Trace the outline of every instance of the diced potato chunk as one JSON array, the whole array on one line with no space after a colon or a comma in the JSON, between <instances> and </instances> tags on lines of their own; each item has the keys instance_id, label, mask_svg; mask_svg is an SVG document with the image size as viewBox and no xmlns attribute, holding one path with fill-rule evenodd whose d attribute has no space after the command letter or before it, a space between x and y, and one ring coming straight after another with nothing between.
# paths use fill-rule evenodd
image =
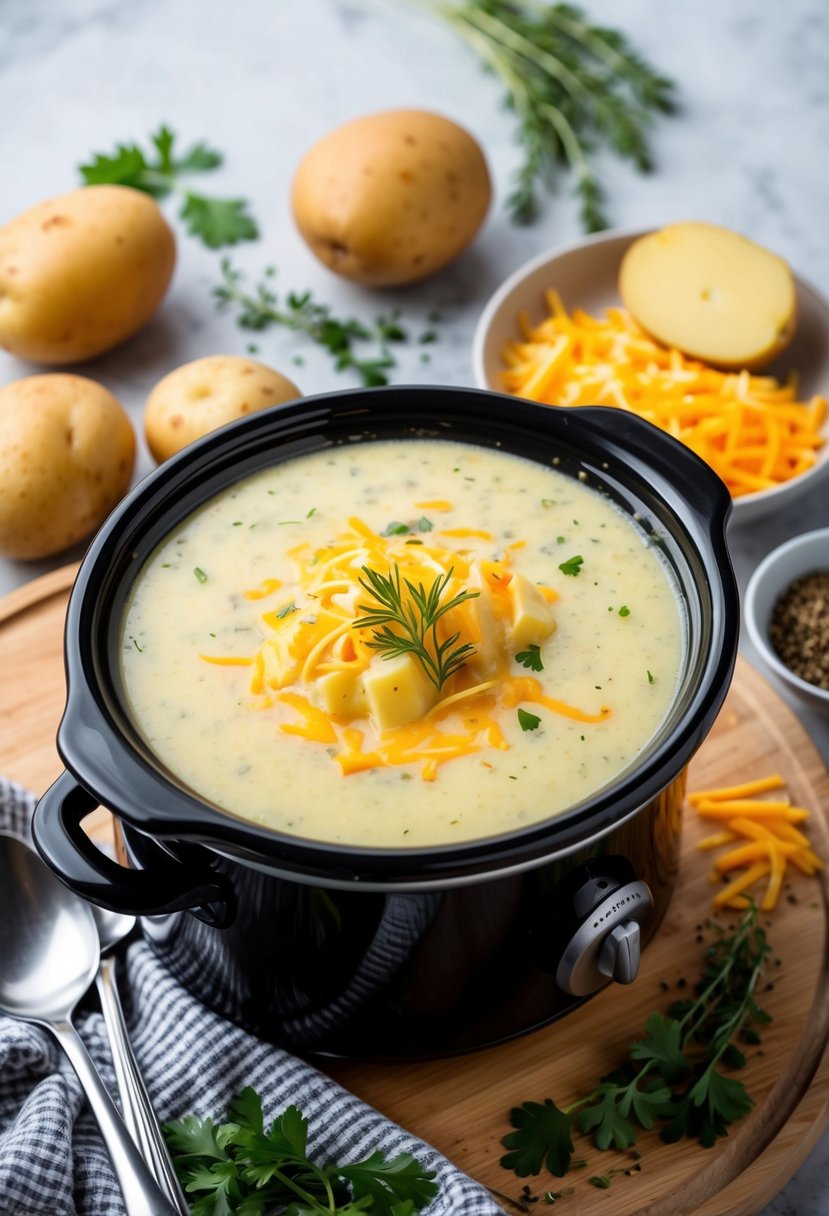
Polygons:
<instances>
[{"instance_id":1,"label":"diced potato chunk","mask_svg":"<svg viewBox=\"0 0 829 1216\"><path fill-rule=\"evenodd\" d=\"M519 650L532 644L540 645L555 630L556 622L549 604L537 586L520 574L515 574L510 582L508 590L512 604L512 641Z\"/></svg>"},{"instance_id":2,"label":"diced potato chunk","mask_svg":"<svg viewBox=\"0 0 829 1216\"><path fill-rule=\"evenodd\" d=\"M402 726L422 718L437 700L437 691L418 663L411 655L406 654L389 660L377 659L362 676L369 708L378 730L383 731Z\"/></svg>"},{"instance_id":3,"label":"diced potato chunk","mask_svg":"<svg viewBox=\"0 0 829 1216\"><path fill-rule=\"evenodd\" d=\"M354 672L346 670L328 672L316 682L322 698L323 706L327 713L337 716L356 717L368 713L368 702L361 672Z\"/></svg>"},{"instance_id":4,"label":"diced potato chunk","mask_svg":"<svg viewBox=\"0 0 829 1216\"><path fill-rule=\"evenodd\" d=\"M475 646L475 654L470 661L481 678L485 678L493 673L497 665L500 639L502 645L504 634L503 625L499 625L495 618L492 602L492 597L485 577L475 563L470 570L469 589L480 591L478 596L465 602L461 607L466 613L468 621L468 628L462 631L462 641L470 640ZM451 614L447 614L446 622L448 626L453 623L449 618Z\"/></svg>"}]
</instances>

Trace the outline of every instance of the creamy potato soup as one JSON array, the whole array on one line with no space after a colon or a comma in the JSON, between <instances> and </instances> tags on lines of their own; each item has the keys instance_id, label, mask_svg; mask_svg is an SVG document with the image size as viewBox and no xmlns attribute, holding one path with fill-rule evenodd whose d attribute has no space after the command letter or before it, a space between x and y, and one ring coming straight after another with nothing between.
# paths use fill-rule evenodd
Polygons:
<instances>
[{"instance_id":1,"label":"creamy potato soup","mask_svg":"<svg viewBox=\"0 0 829 1216\"><path fill-rule=\"evenodd\" d=\"M642 531L603 495L547 467L504 453L443 440L400 440L347 445L291 460L236 483L183 521L152 554L136 578L122 626L122 675L134 721L155 755L199 796L244 819L309 839L365 846L418 846L476 839L544 820L587 797L627 768L656 732L674 697L683 656L685 621L673 577Z\"/></svg>"}]
</instances>

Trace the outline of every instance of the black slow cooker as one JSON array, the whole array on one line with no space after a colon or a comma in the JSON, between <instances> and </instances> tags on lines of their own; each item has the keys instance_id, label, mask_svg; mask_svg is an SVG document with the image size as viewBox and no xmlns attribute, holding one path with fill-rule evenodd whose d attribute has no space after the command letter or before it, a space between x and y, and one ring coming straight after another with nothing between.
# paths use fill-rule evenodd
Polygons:
<instances>
[{"instance_id":1,"label":"black slow cooker","mask_svg":"<svg viewBox=\"0 0 829 1216\"><path fill-rule=\"evenodd\" d=\"M45 860L72 889L99 905L141 915L145 937L178 978L207 1003L257 1035L308 1053L387 1058L454 1052L483 1046L535 1028L568 1011L611 980L632 982L641 953L665 911L676 875L686 764L709 730L726 693L735 659L739 620L737 590L724 539L731 497L714 473L688 449L631 414L604 408L556 409L478 390L406 387L325 394L252 415L192 445L143 481L102 526L83 561L70 599L65 638L68 699L57 742L66 771L39 801L34 820L34 839ZM414 436L443 437L509 451L586 481L635 519L674 573L686 619L685 660L672 710L650 744L613 783L557 817L490 838L431 848L352 848L305 840L242 821L198 796L153 756L128 715L119 670L119 629L130 587L153 548L194 509L239 479L295 456L335 445ZM88 839L81 822L99 804L115 815L122 858L115 862Z\"/></svg>"}]
</instances>

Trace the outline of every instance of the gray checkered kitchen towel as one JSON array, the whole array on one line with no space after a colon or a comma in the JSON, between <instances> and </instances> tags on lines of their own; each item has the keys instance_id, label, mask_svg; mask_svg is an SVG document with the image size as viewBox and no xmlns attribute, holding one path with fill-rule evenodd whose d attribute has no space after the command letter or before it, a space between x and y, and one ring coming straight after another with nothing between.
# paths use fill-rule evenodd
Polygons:
<instances>
[{"instance_id":1,"label":"gray checkered kitchen towel","mask_svg":"<svg viewBox=\"0 0 829 1216\"><path fill-rule=\"evenodd\" d=\"M316 1159L331 1161L357 1159L379 1148L389 1156L408 1150L437 1175L440 1191L427 1210L428 1216L498 1216L502 1211L486 1190L458 1170L448 1160L304 1062L248 1034L209 1011L176 982L143 942L129 947L121 983L126 985L132 1042L157 1113L163 1122L189 1113L222 1118L230 1099L247 1084L259 1090L268 1121L293 1102L301 1107L309 1119L310 1152ZM124 1205L104 1146L71 1066L47 1031L0 1016L0 1216L123 1216ZM0 778L0 828L28 839L34 797L20 787ZM92 1011L77 1025L110 1092L117 1092L101 1015Z\"/></svg>"}]
</instances>

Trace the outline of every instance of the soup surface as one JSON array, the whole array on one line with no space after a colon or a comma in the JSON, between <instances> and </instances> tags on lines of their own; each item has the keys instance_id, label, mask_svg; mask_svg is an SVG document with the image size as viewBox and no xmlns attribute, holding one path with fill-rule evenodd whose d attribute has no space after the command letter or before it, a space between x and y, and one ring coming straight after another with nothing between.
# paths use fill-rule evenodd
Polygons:
<instances>
[{"instance_id":1,"label":"soup surface","mask_svg":"<svg viewBox=\"0 0 829 1216\"><path fill-rule=\"evenodd\" d=\"M121 632L122 676L135 723L154 753L184 785L233 814L308 839L380 847L449 843L497 834L549 818L601 788L632 763L657 730L674 697L683 656L684 622L678 592L663 561L628 515L577 480L519 457L455 442L420 439L353 444L297 458L242 480L186 518L148 558L132 589Z\"/></svg>"}]
</instances>

